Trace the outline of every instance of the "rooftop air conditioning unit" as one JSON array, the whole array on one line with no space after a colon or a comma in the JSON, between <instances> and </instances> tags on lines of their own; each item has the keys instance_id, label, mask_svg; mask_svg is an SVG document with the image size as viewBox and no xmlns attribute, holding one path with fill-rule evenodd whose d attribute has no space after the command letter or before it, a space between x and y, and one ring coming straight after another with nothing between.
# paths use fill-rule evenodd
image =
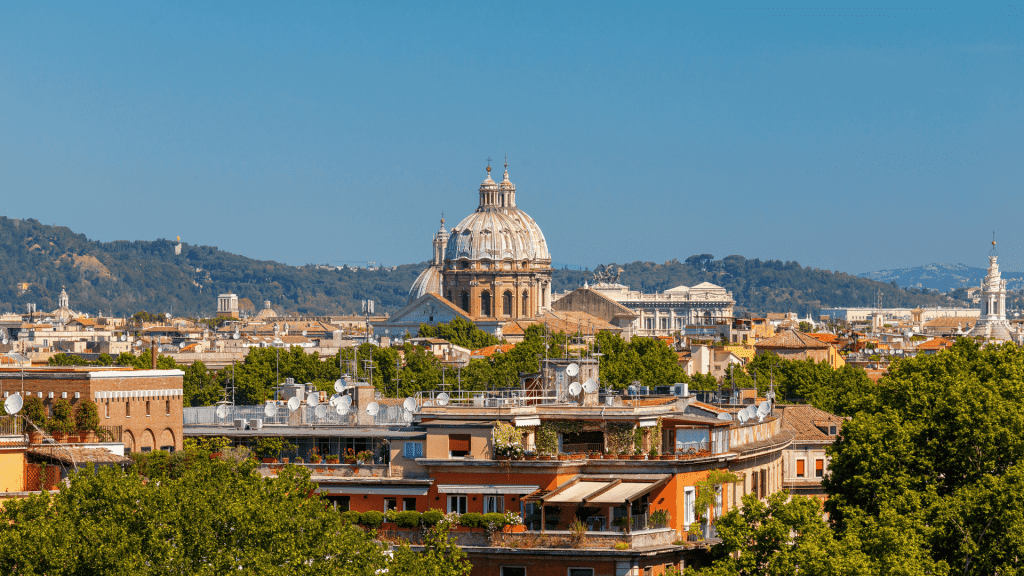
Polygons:
<instances>
[{"instance_id":1,"label":"rooftop air conditioning unit","mask_svg":"<svg viewBox=\"0 0 1024 576\"><path fill-rule=\"evenodd\" d=\"M234 426L237 430L245 430L247 426L247 421L244 419L237 419L237 418L233 420Z\"/></svg>"},{"instance_id":2,"label":"rooftop air conditioning unit","mask_svg":"<svg viewBox=\"0 0 1024 576\"><path fill-rule=\"evenodd\" d=\"M250 429L257 430L262 429L263 425L263 419L251 419L248 421Z\"/></svg>"}]
</instances>

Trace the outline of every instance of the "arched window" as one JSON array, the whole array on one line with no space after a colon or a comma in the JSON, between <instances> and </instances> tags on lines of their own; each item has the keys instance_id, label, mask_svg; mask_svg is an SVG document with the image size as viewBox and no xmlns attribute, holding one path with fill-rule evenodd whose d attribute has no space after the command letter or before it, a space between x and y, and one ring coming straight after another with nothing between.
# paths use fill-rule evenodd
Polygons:
<instances>
[{"instance_id":1,"label":"arched window","mask_svg":"<svg viewBox=\"0 0 1024 576\"><path fill-rule=\"evenodd\" d=\"M527 317L533 316L532 315L529 310L528 303L528 291L523 291L522 296L522 316Z\"/></svg>"},{"instance_id":2,"label":"arched window","mask_svg":"<svg viewBox=\"0 0 1024 576\"><path fill-rule=\"evenodd\" d=\"M704 313L705 324L707 325L711 325L712 323L712 316L710 311L708 311Z\"/></svg>"},{"instance_id":3,"label":"arched window","mask_svg":"<svg viewBox=\"0 0 1024 576\"><path fill-rule=\"evenodd\" d=\"M513 312L513 296L511 291L505 291L503 295L503 312L505 316L512 316Z\"/></svg>"},{"instance_id":4,"label":"arched window","mask_svg":"<svg viewBox=\"0 0 1024 576\"><path fill-rule=\"evenodd\" d=\"M468 292L464 290L461 294L461 307L464 311L469 312L470 310L470 296Z\"/></svg>"},{"instance_id":5,"label":"arched window","mask_svg":"<svg viewBox=\"0 0 1024 576\"><path fill-rule=\"evenodd\" d=\"M481 295L481 316L487 317L491 315L491 296L489 291L484 291Z\"/></svg>"}]
</instances>

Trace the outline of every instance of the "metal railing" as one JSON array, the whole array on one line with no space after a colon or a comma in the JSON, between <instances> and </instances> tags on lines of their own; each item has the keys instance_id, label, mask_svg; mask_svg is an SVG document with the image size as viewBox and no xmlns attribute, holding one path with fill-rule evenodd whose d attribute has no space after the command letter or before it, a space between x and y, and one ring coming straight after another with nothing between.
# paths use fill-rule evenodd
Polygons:
<instances>
[{"instance_id":1,"label":"metal railing","mask_svg":"<svg viewBox=\"0 0 1024 576\"><path fill-rule=\"evenodd\" d=\"M562 443L562 453L572 454L573 453L584 453L603 452L605 446L601 443L576 443L570 444Z\"/></svg>"},{"instance_id":2,"label":"metal railing","mask_svg":"<svg viewBox=\"0 0 1024 576\"><path fill-rule=\"evenodd\" d=\"M648 520L649 516L646 512L641 514L634 514L630 516L631 520L630 527L631 531L637 531L646 530L648 527Z\"/></svg>"},{"instance_id":3,"label":"metal railing","mask_svg":"<svg viewBox=\"0 0 1024 576\"><path fill-rule=\"evenodd\" d=\"M23 435L24 431L23 421L21 416L11 415L6 415L4 416L0 416L0 435L6 436Z\"/></svg>"},{"instance_id":4,"label":"metal railing","mask_svg":"<svg viewBox=\"0 0 1024 576\"><path fill-rule=\"evenodd\" d=\"M226 411L224 419L217 416L217 411L220 406L189 407L183 408L183 425L188 426L234 426L235 420L242 419L246 421L260 419L265 424L288 424L290 412L286 406L279 406L276 415L269 419L265 413L264 405L252 406L239 406L225 405Z\"/></svg>"}]
</instances>

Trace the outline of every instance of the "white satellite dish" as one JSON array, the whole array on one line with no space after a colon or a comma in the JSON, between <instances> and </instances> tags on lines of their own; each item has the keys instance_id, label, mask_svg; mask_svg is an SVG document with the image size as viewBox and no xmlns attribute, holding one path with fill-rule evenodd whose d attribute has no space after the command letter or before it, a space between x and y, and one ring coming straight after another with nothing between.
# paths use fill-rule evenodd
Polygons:
<instances>
[{"instance_id":1,"label":"white satellite dish","mask_svg":"<svg viewBox=\"0 0 1024 576\"><path fill-rule=\"evenodd\" d=\"M179 346L180 349L184 349L187 345L187 342L184 342L184 341L180 343Z\"/></svg>"},{"instance_id":2,"label":"white satellite dish","mask_svg":"<svg viewBox=\"0 0 1024 576\"><path fill-rule=\"evenodd\" d=\"M307 330L303 330L302 332L302 336L305 337L308 335Z\"/></svg>"},{"instance_id":3,"label":"white satellite dish","mask_svg":"<svg viewBox=\"0 0 1024 576\"><path fill-rule=\"evenodd\" d=\"M12 415L16 414L22 410L24 402L21 396L17 393L10 396L4 401L4 408L8 415Z\"/></svg>"},{"instance_id":4,"label":"white satellite dish","mask_svg":"<svg viewBox=\"0 0 1024 576\"><path fill-rule=\"evenodd\" d=\"M324 405L317 405L314 412L316 417L319 419L323 419L327 414L327 407Z\"/></svg>"},{"instance_id":5,"label":"white satellite dish","mask_svg":"<svg viewBox=\"0 0 1024 576\"><path fill-rule=\"evenodd\" d=\"M756 412L757 417L761 420L771 412L771 404L767 401L763 401L758 405Z\"/></svg>"},{"instance_id":6,"label":"white satellite dish","mask_svg":"<svg viewBox=\"0 0 1024 576\"><path fill-rule=\"evenodd\" d=\"M570 385L568 389L569 393L573 396L579 395L582 390L582 386L577 381L573 381Z\"/></svg>"},{"instance_id":7,"label":"white satellite dish","mask_svg":"<svg viewBox=\"0 0 1024 576\"><path fill-rule=\"evenodd\" d=\"M408 397L403 401L403 407L406 411L411 412L415 411L416 407L416 402L414 398Z\"/></svg>"},{"instance_id":8,"label":"white satellite dish","mask_svg":"<svg viewBox=\"0 0 1024 576\"><path fill-rule=\"evenodd\" d=\"M366 407L366 413L371 416L375 416L379 413L380 408L379 404L375 402L370 402Z\"/></svg>"},{"instance_id":9,"label":"white satellite dish","mask_svg":"<svg viewBox=\"0 0 1024 576\"><path fill-rule=\"evenodd\" d=\"M264 409L264 413L265 417L270 418L274 418L277 414L278 408L276 404L266 404Z\"/></svg>"},{"instance_id":10,"label":"white satellite dish","mask_svg":"<svg viewBox=\"0 0 1024 576\"><path fill-rule=\"evenodd\" d=\"M232 338L232 339L236 340L240 338L240 335L237 331L233 333Z\"/></svg>"},{"instance_id":11,"label":"white satellite dish","mask_svg":"<svg viewBox=\"0 0 1024 576\"><path fill-rule=\"evenodd\" d=\"M450 399L447 393L442 392L436 397L437 405L444 406L448 404Z\"/></svg>"},{"instance_id":12,"label":"white satellite dish","mask_svg":"<svg viewBox=\"0 0 1024 576\"><path fill-rule=\"evenodd\" d=\"M598 384L593 378L589 378L582 386L583 390L587 393L595 393L598 389Z\"/></svg>"},{"instance_id":13,"label":"white satellite dish","mask_svg":"<svg viewBox=\"0 0 1024 576\"><path fill-rule=\"evenodd\" d=\"M289 410L293 412L297 410L300 406L301 402L300 398L296 396L291 398L288 402L288 406Z\"/></svg>"},{"instance_id":14,"label":"white satellite dish","mask_svg":"<svg viewBox=\"0 0 1024 576\"><path fill-rule=\"evenodd\" d=\"M344 391L346 387L346 383L344 379L337 379L334 384L334 388L336 392L340 393Z\"/></svg>"},{"instance_id":15,"label":"white satellite dish","mask_svg":"<svg viewBox=\"0 0 1024 576\"><path fill-rule=\"evenodd\" d=\"M219 419L223 419L227 417L228 410L226 405L220 405L216 410L216 414Z\"/></svg>"},{"instance_id":16,"label":"white satellite dish","mask_svg":"<svg viewBox=\"0 0 1024 576\"><path fill-rule=\"evenodd\" d=\"M8 342L8 338L7 340L6 335L2 340L2 344L6 345Z\"/></svg>"},{"instance_id":17,"label":"white satellite dish","mask_svg":"<svg viewBox=\"0 0 1024 576\"><path fill-rule=\"evenodd\" d=\"M732 415L730 413L726 412L721 412L717 417L718 420L728 421L732 421L733 419Z\"/></svg>"},{"instance_id":18,"label":"white satellite dish","mask_svg":"<svg viewBox=\"0 0 1024 576\"><path fill-rule=\"evenodd\" d=\"M170 313L165 313L165 318L169 320L172 317Z\"/></svg>"},{"instance_id":19,"label":"white satellite dish","mask_svg":"<svg viewBox=\"0 0 1024 576\"><path fill-rule=\"evenodd\" d=\"M313 392L308 395L306 399L306 403L310 406L317 406L319 403L319 392Z\"/></svg>"},{"instance_id":20,"label":"white satellite dish","mask_svg":"<svg viewBox=\"0 0 1024 576\"><path fill-rule=\"evenodd\" d=\"M570 363L566 368L565 372L568 376L572 377L576 376L579 372L579 365L576 363Z\"/></svg>"},{"instance_id":21,"label":"white satellite dish","mask_svg":"<svg viewBox=\"0 0 1024 576\"><path fill-rule=\"evenodd\" d=\"M340 406L350 407L352 403L352 398L348 396L344 396L336 403Z\"/></svg>"},{"instance_id":22,"label":"white satellite dish","mask_svg":"<svg viewBox=\"0 0 1024 576\"><path fill-rule=\"evenodd\" d=\"M127 339L127 334L122 334L120 338L121 341L126 341Z\"/></svg>"},{"instance_id":23,"label":"white satellite dish","mask_svg":"<svg viewBox=\"0 0 1024 576\"><path fill-rule=\"evenodd\" d=\"M335 409L338 415L341 416L347 415L350 409L349 406L340 404L338 405L337 405Z\"/></svg>"},{"instance_id":24,"label":"white satellite dish","mask_svg":"<svg viewBox=\"0 0 1024 576\"><path fill-rule=\"evenodd\" d=\"M412 422L414 418L412 412L408 411L404 411L402 415L403 420L408 423Z\"/></svg>"},{"instance_id":25,"label":"white satellite dish","mask_svg":"<svg viewBox=\"0 0 1024 576\"><path fill-rule=\"evenodd\" d=\"M743 409L738 412L736 416L741 425L745 424L749 418L749 417L745 409Z\"/></svg>"}]
</instances>

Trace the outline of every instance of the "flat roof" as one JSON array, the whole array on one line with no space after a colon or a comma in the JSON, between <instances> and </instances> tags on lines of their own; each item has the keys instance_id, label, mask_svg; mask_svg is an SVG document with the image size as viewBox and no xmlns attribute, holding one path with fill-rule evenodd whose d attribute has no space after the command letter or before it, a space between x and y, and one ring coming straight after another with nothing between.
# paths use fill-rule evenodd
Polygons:
<instances>
[{"instance_id":1,"label":"flat roof","mask_svg":"<svg viewBox=\"0 0 1024 576\"><path fill-rule=\"evenodd\" d=\"M410 430L394 430L386 428L370 427L346 427L342 426L328 427L304 426L277 426L269 425L259 429L240 430L234 427L218 426L184 426L183 431L184 436L266 437L282 436L309 437L400 438L404 439L415 438L423 438L427 435L425 431Z\"/></svg>"}]
</instances>

